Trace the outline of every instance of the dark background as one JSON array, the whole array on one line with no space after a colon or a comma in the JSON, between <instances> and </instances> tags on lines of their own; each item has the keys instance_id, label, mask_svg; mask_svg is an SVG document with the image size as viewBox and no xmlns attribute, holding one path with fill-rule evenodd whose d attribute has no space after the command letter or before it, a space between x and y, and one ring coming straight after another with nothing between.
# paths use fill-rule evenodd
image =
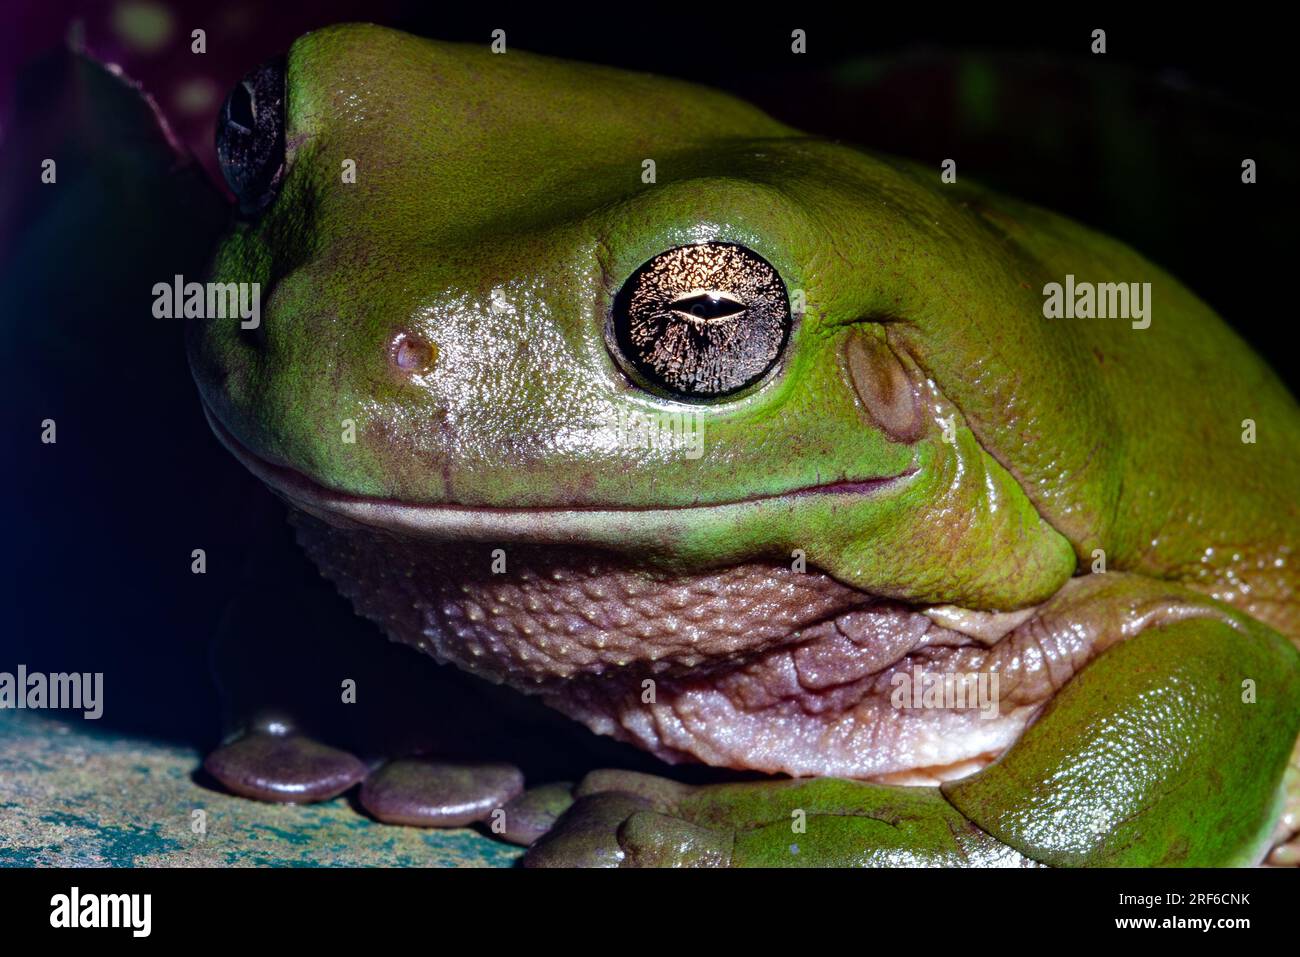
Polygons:
<instances>
[{"instance_id":1,"label":"dark background","mask_svg":"<svg viewBox=\"0 0 1300 957\"><path fill-rule=\"evenodd\" d=\"M833 13L808 6L607 4L600 7L448 12L444 5L368 1L303 4L6 3L0 51L0 294L5 422L4 579L13 613L0 628L0 669L105 671L107 710L99 728L208 745L217 735L215 695L206 671L206 644L231 596L282 534L281 506L219 448L204 424L185 364L179 326L149 320L147 297L129 306L87 278L112 273L124 289L144 290L199 254L216 220L204 218L191 247L162 246L143 224L166 197L130 192L93 168L122 122L79 95L56 55L71 30L92 54L118 64L152 94L178 136L212 172L212 122L224 93L240 76L309 28L343 20L368 19L433 37L485 43L499 26L513 48L680 76L735 91L797 128L932 163L955 157L961 174L1066 214L1124 240L1183 280L1268 357L1296 391L1288 284L1294 275L1292 227L1298 168L1293 40L1280 24L1253 10L1148 19L1132 9L1060 17L992 12L991 5L955 16L927 4L910 17L872 4ZM66 157L57 199L40 192L29 160L51 152ZM39 422L50 416L60 423L56 447L38 442ZM208 54L192 56L188 32L198 25L208 31ZM789 53L791 28L808 31L808 54ZM208 575L190 574L190 551L207 549ZM1259 162L1259 184L1241 184L1241 160ZM1107 55L1090 55L1091 30L1107 30ZM66 129L90 122L95 134L68 139Z\"/></svg>"}]
</instances>

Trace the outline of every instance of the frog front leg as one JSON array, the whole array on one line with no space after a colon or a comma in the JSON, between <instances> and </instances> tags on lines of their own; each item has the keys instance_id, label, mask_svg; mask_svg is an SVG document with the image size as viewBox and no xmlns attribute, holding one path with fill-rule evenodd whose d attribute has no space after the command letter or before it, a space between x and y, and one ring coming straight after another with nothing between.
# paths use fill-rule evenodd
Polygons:
<instances>
[{"instance_id":1,"label":"frog front leg","mask_svg":"<svg viewBox=\"0 0 1300 957\"><path fill-rule=\"evenodd\" d=\"M531 865L866 865L1236 866L1259 863L1283 834L1284 775L1300 728L1300 654L1277 632L1207 601L1144 606L1130 591L1129 620L1145 622L1133 637L1121 636L1065 685L1015 744L999 760L973 775L933 788L907 788L825 779L690 788L607 774L579 785L579 801L524 861Z\"/></svg>"},{"instance_id":2,"label":"frog front leg","mask_svg":"<svg viewBox=\"0 0 1300 957\"><path fill-rule=\"evenodd\" d=\"M1244 617L1191 617L1154 627L1106 652L1060 692L1043 716L1002 759L980 773L942 788L949 801L987 832L1037 860L1056 866L1245 866L1261 863L1274 843L1284 797L1283 780L1300 726L1300 655L1281 635Z\"/></svg>"},{"instance_id":3,"label":"frog front leg","mask_svg":"<svg viewBox=\"0 0 1300 957\"><path fill-rule=\"evenodd\" d=\"M576 789L578 800L552 831L533 846L523 861L527 867L794 866L838 867L847 866L1031 866L1035 863L981 831L945 800L938 788L893 786L833 778L734 783L692 787L633 771L594 771Z\"/></svg>"}]
</instances>

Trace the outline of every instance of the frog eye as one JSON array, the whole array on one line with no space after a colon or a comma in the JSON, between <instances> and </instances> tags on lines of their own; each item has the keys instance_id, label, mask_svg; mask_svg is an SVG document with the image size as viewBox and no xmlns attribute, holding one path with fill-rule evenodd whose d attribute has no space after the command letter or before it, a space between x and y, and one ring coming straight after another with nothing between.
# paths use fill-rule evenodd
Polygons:
<instances>
[{"instance_id":1,"label":"frog eye","mask_svg":"<svg viewBox=\"0 0 1300 957\"><path fill-rule=\"evenodd\" d=\"M792 322L786 287L774 267L752 250L732 243L710 242L673 248L653 257L630 276L615 297L606 337L611 350L629 376L641 386L678 398L696 400L719 398L741 391L764 377L776 364L788 340Z\"/></svg>"},{"instance_id":2,"label":"frog eye","mask_svg":"<svg viewBox=\"0 0 1300 957\"><path fill-rule=\"evenodd\" d=\"M259 212L273 200L283 175L285 159L284 107L284 58L278 58L259 67L244 77L228 95L219 114L216 135L216 148L223 175L239 201L241 211L250 216Z\"/></svg>"}]
</instances>

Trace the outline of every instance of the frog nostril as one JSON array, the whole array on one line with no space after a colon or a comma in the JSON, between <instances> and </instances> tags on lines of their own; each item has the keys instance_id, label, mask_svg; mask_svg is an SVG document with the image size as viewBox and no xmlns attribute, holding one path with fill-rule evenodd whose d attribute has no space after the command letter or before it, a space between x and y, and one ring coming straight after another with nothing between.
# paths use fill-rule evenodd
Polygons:
<instances>
[{"instance_id":1,"label":"frog nostril","mask_svg":"<svg viewBox=\"0 0 1300 957\"><path fill-rule=\"evenodd\" d=\"M389 355L391 364L399 371L407 375L418 376L431 370L437 359L437 346L415 335L403 332L394 337L390 346Z\"/></svg>"}]
</instances>

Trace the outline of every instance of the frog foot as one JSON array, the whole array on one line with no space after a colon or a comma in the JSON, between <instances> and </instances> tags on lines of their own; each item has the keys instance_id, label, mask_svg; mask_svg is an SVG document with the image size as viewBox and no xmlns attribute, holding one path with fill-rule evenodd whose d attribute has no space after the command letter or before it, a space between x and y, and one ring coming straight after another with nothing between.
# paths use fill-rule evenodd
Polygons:
<instances>
[{"instance_id":1,"label":"frog foot","mask_svg":"<svg viewBox=\"0 0 1300 957\"><path fill-rule=\"evenodd\" d=\"M450 829L485 822L496 837L525 847L550 830L573 801L569 783L552 783L525 790L522 770L508 763L441 762L422 757L398 759L372 769L351 753L319 742L282 721L266 721L246 731L213 751L203 763L206 771L230 792L251 799L276 803L313 803L333 799L361 784L358 801L364 811L383 824Z\"/></svg>"},{"instance_id":2,"label":"frog foot","mask_svg":"<svg viewBox=\"0 0 1300 957\"><path fill-rule=\"evenodd\" d=\"M527 867L956 866L1035 866L1034 862L986 834L961 815L934 787L903 787L832 778L803 779L692 786L637 772L600 770L587 775L575 790L577 800L548 834L531 846L522 863Z\"/></svg>"}]
</instances>

